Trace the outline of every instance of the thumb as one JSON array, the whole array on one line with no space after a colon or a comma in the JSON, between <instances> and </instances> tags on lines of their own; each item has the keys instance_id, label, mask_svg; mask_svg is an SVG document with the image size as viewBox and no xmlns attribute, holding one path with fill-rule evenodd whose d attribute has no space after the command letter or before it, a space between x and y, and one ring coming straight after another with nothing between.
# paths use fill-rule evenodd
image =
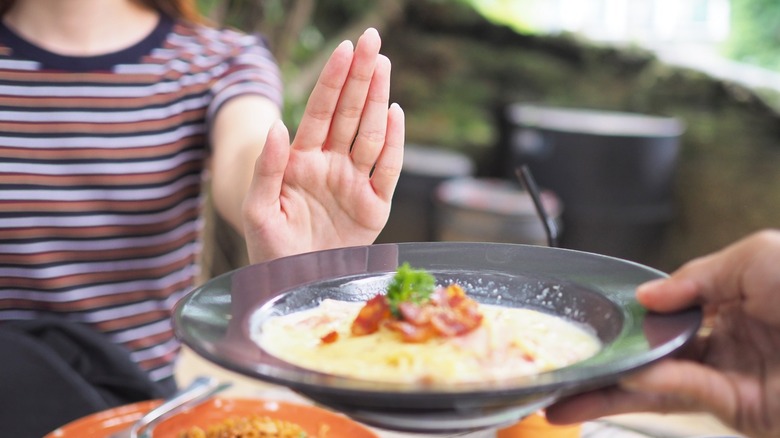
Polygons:
<instances>
[{"instance_id":1,"label":"thumb","mask_svg":"<svg viewBox=\"0 0 780 438\"><path fill-rule=\"evenodd\" d=\"M638 287L636 293L637 300L644 306L651 310L661 312L670 312L684 309L698 303L700 300L699 290L697 283L686 278L679 278L674 276L666 279L653 280L643 284Z\"/></svg>"},{"instance_id":2,"label":"thumb","mask_svg":"<svg viewBox=\"0 0 780 438\"><path fill-rule=\"evenodd\" d=\"M780 277L777 273L777 262L780 258L780 230L765 230L746 237L715 253L690 261L671 275L669 279L652 281L639 287L637 291L637 299L644 305L652 310L665 312L678 310L695 304L716 305L731 302L739 303L749 315L773 326L778 326L777 314L780 310L780 300L774 299L780 283Z\"/></svg>"},{"instance_id":3,"label":"thumb","mask_svg":"<svg viewBox=\"0 0 780 438\"><path fill-rule=\"evenodd\" d=\"M255 164L254 173L248 196L253 199L254 203L268 204L277 201L281 192L281 188L290 153L290 142L288 130L281 120L276 120L269 129L263 149Z\"/></svg>"}]
</instances>

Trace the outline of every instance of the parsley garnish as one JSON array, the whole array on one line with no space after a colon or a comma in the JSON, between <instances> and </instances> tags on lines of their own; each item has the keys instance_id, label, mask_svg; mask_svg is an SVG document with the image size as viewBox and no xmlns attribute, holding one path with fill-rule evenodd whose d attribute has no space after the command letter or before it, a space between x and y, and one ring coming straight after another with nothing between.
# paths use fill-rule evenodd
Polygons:
<instances>
[{"instance_id":1,"label":"parsley garnish","mask_svg":"<svg viewBox=\"0 0 780 438\"><path fill-rule=\"evenodd\" d=\"M412 269L409 264L406 262L399 266L393 279L388 287L386 296L394 315L398 317L398 305L403 302L411 302L417 304L422 304L427 301L433 292L435 287L435 278L425 270L421 269Z\"/></svg>"}]
</instances>

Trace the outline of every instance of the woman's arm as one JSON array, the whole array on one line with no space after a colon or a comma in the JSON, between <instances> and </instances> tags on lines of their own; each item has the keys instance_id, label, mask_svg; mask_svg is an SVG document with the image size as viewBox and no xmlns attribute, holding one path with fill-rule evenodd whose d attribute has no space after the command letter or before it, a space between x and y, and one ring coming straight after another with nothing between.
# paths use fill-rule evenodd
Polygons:
<instances>
[{"instance_id":1,"label":"woman's arm","mask_svg":"<svg viewBox=\"0 0 780 438\"><path fill-rule=\"evenodd\" d=\"M308 102L295 138L291 143L287 130L276 114L269 117L271 101L249 96L230 100L218 113L213 131L214 157L212 178L215 204L219 213L244 234L251 263L309 251L372 243L386 223L394 190L400 174L403 158L404 114L398 105L389 105L390 61L378 52L382 41L375 29L369 29L360 38L355 47L347 40L336 48L324 68Z\"/></svg>"},{"instance_id":2,"label":"woman's arm","mask_svg":"<svg viewBox=\"0 0 780 438\"><path fill-rule=\"evenodd\" d=\"M213 204L218 213L243 236L242 203L252 180L255 162L262 152L270 126L280 118L280 112L276 104L266 97L252 94L234 98L226 102L217 113L211 130L211 142L213 146L211 169L211 185Z\"/></svg>"}]
</instances>

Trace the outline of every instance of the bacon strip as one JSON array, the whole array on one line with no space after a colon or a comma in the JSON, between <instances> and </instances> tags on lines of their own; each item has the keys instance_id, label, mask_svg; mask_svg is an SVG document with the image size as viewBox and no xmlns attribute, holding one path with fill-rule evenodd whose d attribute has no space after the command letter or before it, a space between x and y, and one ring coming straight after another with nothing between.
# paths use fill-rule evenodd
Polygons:
<instances>
[{"instance_id":1,"label":"bacon strip","mask_svg":"<svg viewBox=\"0 0 780 438\"><path fill-rule=\"evenodd\" d=\"M325 335L320 338L321 342L325 344L328 344L336 342L338 340L339 334L337 331L331 331Z\"/></svg>"},{"instance_id":2,"label":"bacon strip","mask_svg":"<svg viewBox=\"0 0 780 438\"><path fill-rule=\"evenodd\" d=\"M353 335L359 336L374 333L383 324L389 329L399 334L404 342L424 342L435 337L453 337L463 335L479 327L483 318L478 308L478 303L467 296L462 288L457 285L451 285L445 288L438 288L432 295L430 301L421 305L410 302L403 302L398 305L400 319L395 319L390 309L390 305L385 296L379 294L367 302L353 322L351 329Z\"/></svg>"},{"instance_id":3,"label":"bacon strip","mask_svg":"<svg viewBox=\"0 0 780 438\"><path fill-rule=\"evenodd\" d=\"M421 343L437 336L438 334L431 324L423 325L415 325L409 322L396 320L391 320L386 322L386 326L391 330L400 334L403 341L411 343Z\"/></svg>"},{"instance_id":4,"label":"bacon strip","mask_svg":"<svg viewBox=\"0 0 780 438\"><path fill-rule=\"evenodd\" d=\"M352 324L351 329L352 334L358 336L370 334L376 332L384 321L390 319L392 315L389 303L384 295L379 294L367 301L361 309Z\"/></svg>"}]
</instances>

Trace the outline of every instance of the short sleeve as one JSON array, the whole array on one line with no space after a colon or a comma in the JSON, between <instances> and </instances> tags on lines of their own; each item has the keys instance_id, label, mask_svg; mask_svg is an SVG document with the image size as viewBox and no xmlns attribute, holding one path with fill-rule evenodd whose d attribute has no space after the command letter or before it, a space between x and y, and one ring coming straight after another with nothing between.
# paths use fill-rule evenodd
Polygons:
<instances>
[{"instance_id":1,"label":"short sleeve","mask_svg":"<svg viewBox=\"0 0 780 438\"><path fill-rule=\"evenodd\" d=\"M220 35L220 45L226 49L224 60L216 68L214 80L211 88L212 100L208 107L207 116L210 122L221 106L230 99L239 96L254 94L264 96L282 108L283 102L283 88L280 71L277 63L270 50L266 40L261 36L245 34L234 31L222 31Z\"/></svg>"}]
</instances>

